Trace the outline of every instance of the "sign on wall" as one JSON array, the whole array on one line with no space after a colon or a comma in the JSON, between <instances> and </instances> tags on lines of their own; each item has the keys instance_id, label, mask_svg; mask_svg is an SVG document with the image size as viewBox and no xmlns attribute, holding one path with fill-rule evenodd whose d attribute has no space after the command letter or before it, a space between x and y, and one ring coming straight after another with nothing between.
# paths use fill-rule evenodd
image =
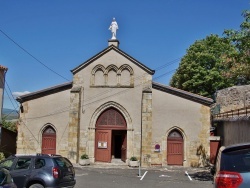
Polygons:
<instances>
[{"instance_id":1,"label":"sign on wall","mask_svg":"<svg viewBox=\"0 0 250 188\"><path fill-rule=\"evenodd\" d=\"M107 148L107 142L99 141L98 142L98 148Z\"/></svg>"},{"instance_id":2,"label":"sign on wall","mask_svg":"<svg viewBox=\"0 0 250 188\"><path fill-rule=\"evenodd\" d=\"M160 146L161 145L157 144L156 143L154 151L156 152L160 152Z\"/></svg>"}]
</instances>

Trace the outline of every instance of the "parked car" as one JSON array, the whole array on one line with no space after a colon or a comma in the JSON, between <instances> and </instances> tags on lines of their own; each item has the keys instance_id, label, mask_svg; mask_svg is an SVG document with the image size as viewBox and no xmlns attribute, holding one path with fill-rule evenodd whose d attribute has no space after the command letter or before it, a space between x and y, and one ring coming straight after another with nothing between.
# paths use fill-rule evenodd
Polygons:
<instances>
[{"instance_id":1,"label":"parked car","mask_svg":"<svg viewBox=\"0 0 250 188\"><path fill-rule=\"evenodd\" d=\"M0 171L0 188L17 188L17 187L13 181L13 179L10 173L7 169L1 168Z\"/></svg>"},{"instance_id":2,"label":"parked car","mask_svg":"<svg viewBox=\"0 0 250 188\"><path fill-rule=\"evenodd\" d=\"M218 154L215 167L211 170L211 172L214 176L214 184L216 188L249 188L250 186L250 143L246 143L242 144L234 145L226 147L222 146L219 151Z\"/></svg>"},{"instance_id":3,"label":"parked car","mask_svg":"<svg viewBox=\"0 0 250 188\"><path fill-rule=\"evenodd\" d=\"M4 160L0 162L0 167L3 167L9 170L12 177L14 181L18 188L24 188L22 187L31 188L43 188L48 187L55 188L59 188L63 187L72 188L74 187L76 182L75 177L75 171L73 166L71 162L66 158L59 155L36 154L34 155L15 155L11 156Z\"/></svg>"}]
</instances>

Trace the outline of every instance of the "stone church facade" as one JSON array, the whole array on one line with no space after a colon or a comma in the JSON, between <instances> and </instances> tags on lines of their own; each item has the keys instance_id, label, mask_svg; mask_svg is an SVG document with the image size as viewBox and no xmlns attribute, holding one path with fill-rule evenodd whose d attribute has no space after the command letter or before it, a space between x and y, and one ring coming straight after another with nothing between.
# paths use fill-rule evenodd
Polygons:
<instances>
[{"instance_id":1,"label":"stone church facade","mask_svg":"<svg viewBox=\"0 0 250 188\"><path fill-rule=\"evenodd\" d=\"M152 78L155 72L120 49L118 39L109 40L108 47L72 70L73 81L21 96L17 99L20 103L20 119L18 128L17 153L56 153L67 157L74 163L78 163L81 154L88 154L92 162L103 162L112 163L113 159L119 159L126 164L133 155L141 161L141 166L148 166L159 165L163 166L170 165L197 166L201 157L197 153L197 149L202 146L209 156L210 107L214 100L154 82Z\"/></svg>"}]
</instances>

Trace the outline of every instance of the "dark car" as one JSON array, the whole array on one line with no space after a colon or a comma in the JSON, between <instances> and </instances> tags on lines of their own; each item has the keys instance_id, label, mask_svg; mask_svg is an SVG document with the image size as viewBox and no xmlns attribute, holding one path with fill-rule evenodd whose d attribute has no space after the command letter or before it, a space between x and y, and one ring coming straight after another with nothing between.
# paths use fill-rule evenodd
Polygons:
<instances>
[{"instance_id":1,"label":"dark car","mask_svg":"<svg viewBox=\"0 0 250 188\"><path fill-rule=\"evenodd\" d=\"M73 166L71 162L66 158L59 155L35 154L37 155L14 155L9 157L3 161L0 162L0 167L3 167L9 170L14 181L18 188L42 188L46 187L55 188L63 188L61 187L73 188L76 182L75 179L75 171Z\"/></svg>"},{"instance_id":2,"label":"dark car","mask_svg":"<svg viewBox=\"0 0 250 188\"><path fill-rule=\"evenodd\" d=\"M10 173L7 169L1 168L0 171L0 188L17 188L17 187L13 181L12 177Z\"/></svg>"},{"instance_id":3,"label":"dark car","mask_svg":"<svg viewBox=\"0 0 250 188\"><path fill-rule=\"evenodd\" d=\"M214 184L216 188L249 188L250 186L250 143L244 143L246 144L231 145L233 146L224 147L224 146L220 148L217 158L215 167L216 168L212 169L212 173L214 176Z\"/></svg>"}]
</instances>

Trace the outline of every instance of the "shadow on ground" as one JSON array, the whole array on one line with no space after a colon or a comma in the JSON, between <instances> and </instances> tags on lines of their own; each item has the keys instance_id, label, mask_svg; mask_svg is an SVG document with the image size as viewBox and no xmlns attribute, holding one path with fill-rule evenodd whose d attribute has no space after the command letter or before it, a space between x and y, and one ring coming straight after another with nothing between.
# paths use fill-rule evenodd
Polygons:
<instances>
[{"instance_id":1,"label":"shadow on ground","mask_svg":"<svg viewBox=\"0 0 250 188\"><path fill-rule=\"evenodd\" d=\"M201 171L197 172L194 173L190 174L189 174L192 179L199 181L213 181L213 177L210 172L211 171Z\"/></svg>"}]
</instances>

